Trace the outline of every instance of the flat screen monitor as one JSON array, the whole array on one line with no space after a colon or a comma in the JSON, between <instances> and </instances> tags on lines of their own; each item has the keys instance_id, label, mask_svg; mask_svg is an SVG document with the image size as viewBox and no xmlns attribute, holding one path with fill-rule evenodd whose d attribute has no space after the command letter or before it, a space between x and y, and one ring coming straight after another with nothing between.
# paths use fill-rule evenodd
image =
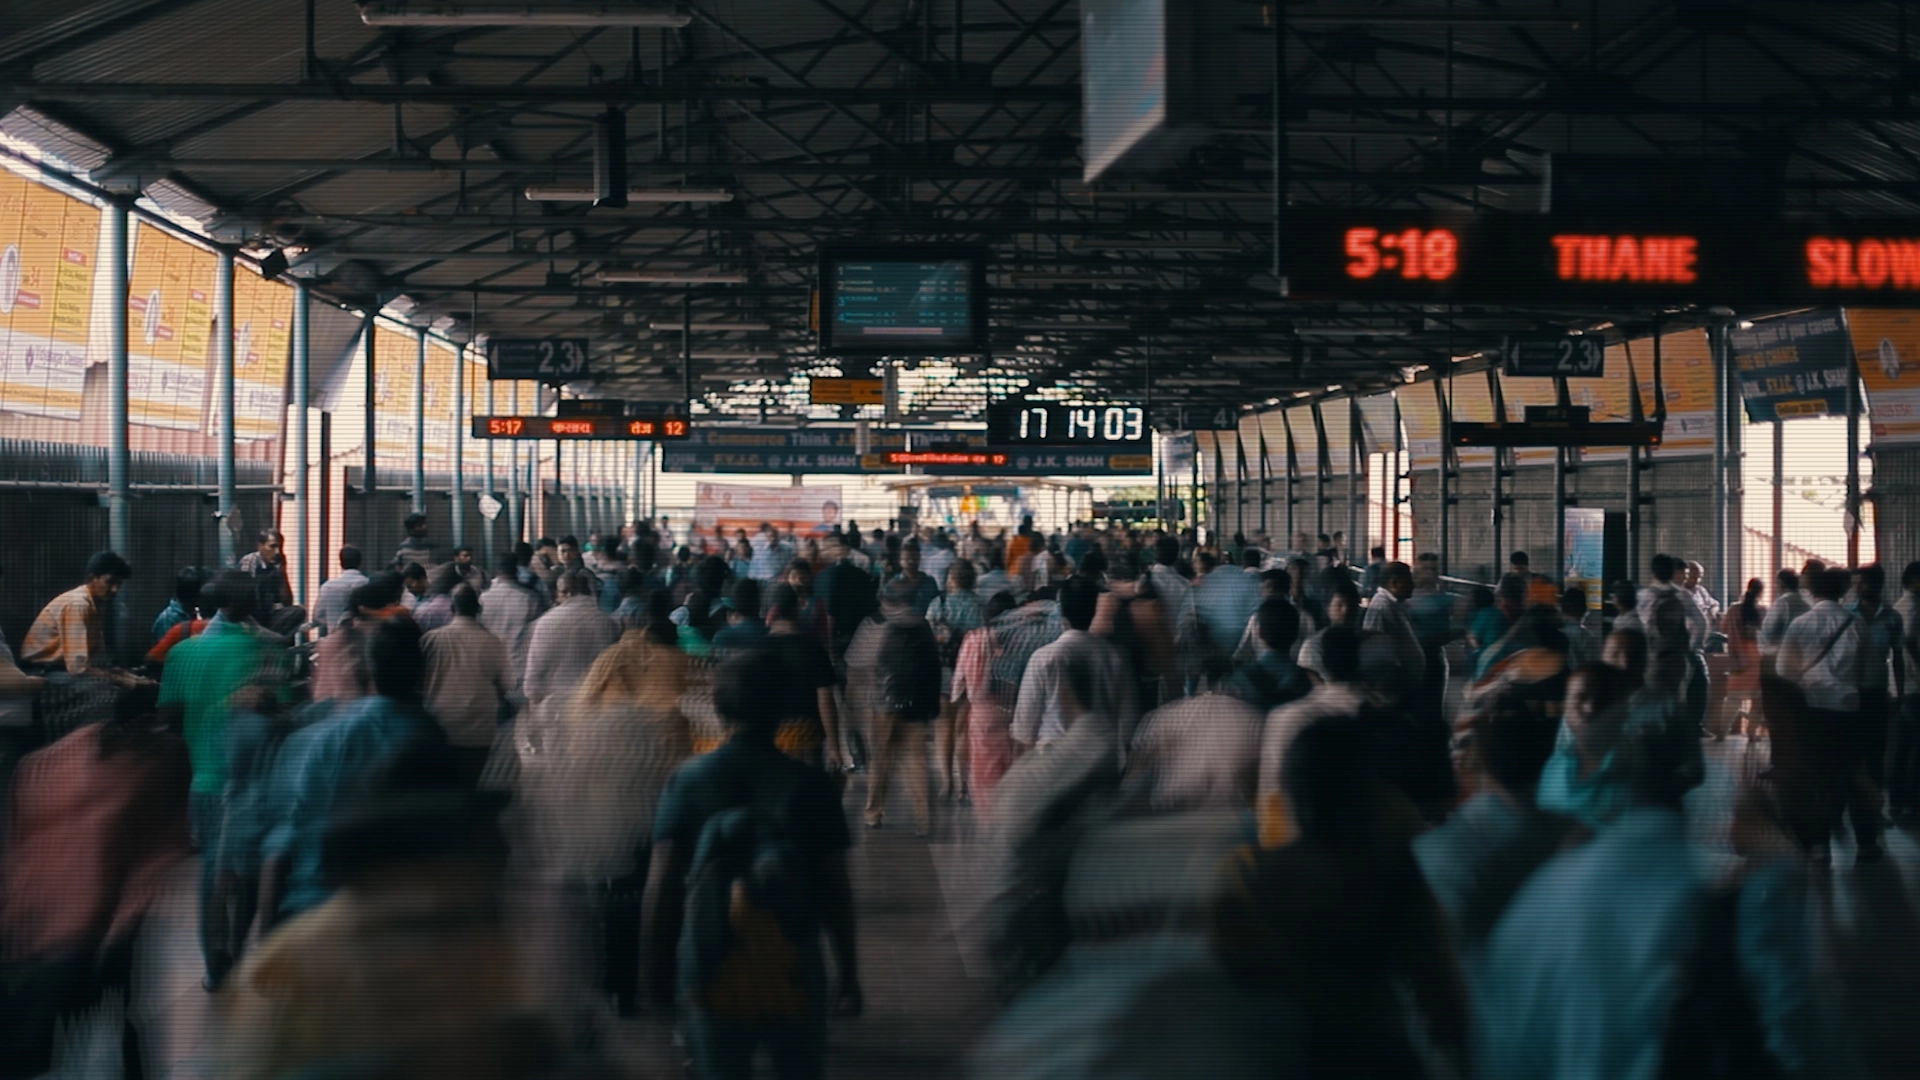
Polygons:
<instances>
[{"instance_id":1,"label":"flat screen monitor","mask_svg":"<svg viewBox=\"0 0 1920 1080\"><path fill-rule=\"evenodd\" d=\"M937 356L984 352L987 346L985 256L976 249L905 246L890 248L828 250L822 256L819 291L820 305L819 331L821 351L827 355Z\"/></svg>"}]
</instances>

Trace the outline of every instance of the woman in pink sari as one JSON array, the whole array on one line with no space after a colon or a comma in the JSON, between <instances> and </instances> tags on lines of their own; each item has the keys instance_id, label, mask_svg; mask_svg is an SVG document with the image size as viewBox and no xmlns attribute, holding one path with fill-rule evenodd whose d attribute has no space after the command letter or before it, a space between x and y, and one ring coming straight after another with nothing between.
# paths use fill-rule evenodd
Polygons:
<instances>
[{"instance_id":1,"label":"woman in pink sari","mask_svg":"<svg viewBox=\"0 0 1920 1080\"><path fill-rule=\"evenodd\" d=\"M991 668L998 653L992 622L1015 606L1009 593L1001 592L988 601L985 625L966 634L956 661L950 696L959 707L968 710L960 725L967 733L969 787L978 813L984 818L989 810L993 788L1010 767L1014 754L1009 728L1015 702L995 691Z\"/></svg>"}]
</instances>

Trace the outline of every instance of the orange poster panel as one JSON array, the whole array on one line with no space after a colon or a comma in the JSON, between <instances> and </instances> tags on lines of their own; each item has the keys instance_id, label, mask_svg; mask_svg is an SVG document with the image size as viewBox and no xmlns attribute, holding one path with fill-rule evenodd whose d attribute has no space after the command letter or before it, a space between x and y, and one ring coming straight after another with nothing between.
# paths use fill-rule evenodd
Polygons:
<instances>
[{"instance_id":1,"label":"orange poster panel","mask_svg":"<svg viewBox=\"0 0 1920 1080\"><path fill-rule=\"evenodd\" d=\"M1652 343L1643 341L1636 345L1614 344L1606 346L1603 378L1568 379L1570 404L1587 407L1591 421L1598 423L1624 423L1632 420L1632 365L1628 355L1642 348L1650 350ZM1580 453L1582 461L1595 462L1626 459L1626 448L1583 448ZM1650 393L1644 395L1643 406L1649 411L1652 406Z\"/></svg>"},{"instance_id":2,"label":"orange poster panel","mask_svg":"<svg viewBox=\"0 0 1920 1080\"><path fill-rule=\"evenodd\" d=\"M376 458L390 458L411 464L413 457L413 397L416 382L417 340L415 336L376 324L374 341Z\"/></svg>"},{"instance_id":3,"label":"orange poster panel","mask_svg":"<svg viewBox=\"0 0 1920 1080\"><path fill-rule=\"evenodd\" d=\"M1350 445L1353 434L1351 403L1346 397L1324 401L1319 406L1322 426L1325 431L1329 470L1333 474L1345 475L1352 470L1353 452Z\"/></svg>"},{"instance_id":4,"label":"orange poster panel","mask_svg":"<svg viewBox=\"0 0 1920 1080\"><path fill-rule=\"evenodd\" d=\"M1310 479L1320 475L1320 444L1312 405L1304 405L1286 410L1287 423L1291 431L1298 470L1301 479Z\"/></svg>"},{"instance_id":5,"label":"orange poster panel","mask_svg":"<svg viewBox=\"0 0 1920 1080\"><path fill-rule=\"evenodd\" d=\"M1267 476L1284 481L1289 475L1289 447L1285 413L1277 408L1257 415L1261 436L1264 441L1267 460Z\"/></svg>"},{"instance_id":6,"label":"orange poster panel","mask_svg":"<svg viewBox=\"0 0 1920 1080\"><path fill-rule=\"evenodd\" d=\"M1408 386L1395 392L1407 441L1407 452L1413 468L1435 468L1440 466L1443 456L1443 429L1435 383L1422 382Z\"/></svg>"},{"instance_id":7,"label":"orange poster panel","mask_svg":"<svg viewBox=\"0 0 1920 1080\"><path fill-rule=\"evenodd\" d=\"M457 402L453 400L454 369L456 354L448 343L436 338L428 338L426 378L422 391L424 395L425 437L424 453L429 460L451 460Z\"/></svg>"},{"instance_id":8,"label":"orange poster panel","mask_svg":"<svg viewBox=\"0 0 1920 1080\"><path fill-rule=\"evenodd\" d=\"M294 292L291 287L263 278L244 267L236 266L234 274L235 298L234 335L236 437L243 441L269 440L278 436L283 420L291 336L290 329Z\"/></svg>"},{"instance_id":9,"label":"orange poster panel","mask_svg":"<svg viewBox=\"0 0 1920 1080\"><path fill-rule=\"evenodd\" d=\"M196 348L189 352L186 329L190 300L198 295L197 309L203 317L210 309L204 299L211 290L217 262L214 254L147 226L136 229L129 292L129 420L140 425L181 430L201 430L208 403L209 371L205 330L191 337Z\"/></svg>"},{"instance_id":10,"label":"orange poster panel","mask_svg":"<svg viewBox=\"0 0 1920 1080\"><path fill-rule=\"evenodd\" d=\"M89 333L100 213L97 208L9 173L0 172L0 343L0 410L74 420L80 417Z\"/></svg>"},{"instance_id":11,"label":"orange poster panel","mask_svg":"<svg viewBox=\"0 0 1920 1080\"><path fill-rule=\"evenodd\" d=\"M1713 449L1715 371L1706 331L1691 330L1661 335L1661 387L1664 392L1667 414L1661 445L1656 452L1670 457L1709 454ZM1634 342L1631 352L1634 371L1645 399L1653 392L1653 343L1649 341ZM1652 402L1644 401L1651 417Z\"/></svg>"},{"instance_id":12,"label":"orange poster panel","mask_svg":"<svg viewBox=\"0 0 1920 1080\"><path fill-rule=\"evenodd\" d=\"M1545 378L1511 377L1499 373L1498 378L1506 421L1511 422L1524 422L1527 406L1550 406L1559 404L1555 379ZM1551 448L1519 448L1514 451L1514 460L1517 465L1553 464L1557 451Z\"/></svg>"},{"instance_id":13,"label":"orange poster panel","mask_svg":"<svg viewBox=\"0 0 1920 1080\"><path fill-rule=\"evenodd\" d=\"M1872 446L1920 444L1920 311L1898 310L1847 309L1844 318L1852 339L1861 379L1866 391Z\"/></svg>"},{"instance_id":14,"label":"orange poster panel","mask_svg":"<svg viewBox=\"0 0 1920 1080\"><path fill-rule=\"evenodd\" d=\"M1452 378L1446 382L1449 414L1454 421L1491 423L1495 420L1494 402L1487 372L1476 372ZM1478 448L1456 448L1457 459L1462 466L1492 464L1493 450Z\"/></svg>"}]
</instances>

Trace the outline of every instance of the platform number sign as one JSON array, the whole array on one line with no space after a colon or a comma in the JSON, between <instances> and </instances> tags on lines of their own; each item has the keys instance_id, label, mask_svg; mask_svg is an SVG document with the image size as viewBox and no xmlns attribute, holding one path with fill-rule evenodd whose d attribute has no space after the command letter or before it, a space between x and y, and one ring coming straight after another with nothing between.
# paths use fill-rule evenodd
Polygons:
<instances>
[{"instance_id":1,"label":"platform number sign","mask_svg":"<svg viewBox=\"0 0 1920 1080\"><path fill-rule=\"evenodd\" d=\"M1510 377L1574 378L1599 378L1604 376L1605 343L1598 335L1540 335L1536 336L1512 336L1507 339L1503 355L1503 373Z\"/></svg>"},{"instance_id":2,"label":"platform number sign","mask_svg":"<svg viewBox=\"0 0 1920 1080\"><path fill-rule=\"evenodd\" d=\"M489 342L489 378L497 380L529 380L556 383L577 379L591 375L589 345L585 338L539 338L535 339L496 339Z\"/></svg>"},{"instance_id":3,"label":"platform number sign","mask_svg":"<svg viewBox=\"0 0 1920 1080\"><path fill-rule=\"evenodd\" d=\"M1238 428L1238 409L1232 406L1183 406L1180 411L1179 429L1190 431L1232 431Z\"/></svg>"}]
</instances>

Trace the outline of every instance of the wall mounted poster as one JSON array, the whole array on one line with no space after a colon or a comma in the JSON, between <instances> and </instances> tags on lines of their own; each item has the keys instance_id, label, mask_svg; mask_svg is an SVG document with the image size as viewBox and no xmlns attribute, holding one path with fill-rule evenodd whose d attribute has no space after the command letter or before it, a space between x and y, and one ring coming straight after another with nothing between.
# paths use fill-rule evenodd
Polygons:
<instances>
[{"instance_id":1,"label":"wall mounted poster","mask_svg":"<svg viewBox=\"0 0 1920 1080\"><path fill-rule=\"evenodd\" d=\"M134 229L134 253L129 282L129 420L138 425L179 430L202 431L209 406L209 334L217 259L214 253L181 240L149 225Z\"/></svg>"},{"instance_id":2,"label":"wall mounted poster","mask_svg":"<svg viewBox=\"0 0 1920 1080\"><path fill-rule=\"evenodd\" d=\"M91 322L94 275L100 224L99 208L0 170L0 410L71 420L80 419Z\"/></svg>"}]
</instances>

